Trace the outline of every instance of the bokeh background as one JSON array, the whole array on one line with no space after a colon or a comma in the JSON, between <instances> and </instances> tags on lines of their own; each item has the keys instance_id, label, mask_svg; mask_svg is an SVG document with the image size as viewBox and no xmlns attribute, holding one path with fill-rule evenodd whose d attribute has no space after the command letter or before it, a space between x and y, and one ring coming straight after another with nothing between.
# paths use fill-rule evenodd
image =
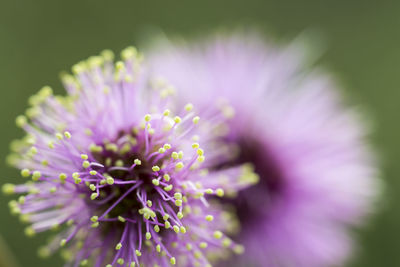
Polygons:
<instances>
[{"instance_id":1,"label":"bokeh background","mask_svg":"<svg viewBox=\"0 0 400 267\"><path fill-rule=\"evenodd\" d=\"M383 266L388 267L400 266L400 132L400 5L400 1L345 1L337 0L333 1L233 0L203 0L199 1L179 0L156 0L148 1L120 0L110 1L88 0L49 1L37 0L0 0L0 126L0 155L1 183L22 181L19 172L5 165L5 158L9 150L9 142L23 133L14 126L15 117L25 111L28 97L44 85L51 85L57 93L63 92L58 77L60 71L69 69L71 65L108 47L117 52L129 45L139 45L154 32L162 32L189 37L215 31L220 28L230 29L246 26L255 27L277 40L290 40L305 31L317 33L316 41L323 44L324 51L318 63L333 71L343 85L345 93L350 101L366 110L376 128L371 139L382 159L382 176L386 183L386 192L380 210L364 229L355 233L360 245L358 252L348 266L353 267ZM7 204L10 199L0 195L0 234L4 240L0 246L0 258L9 257L8 262L0 265L10 267L14 257L20 266L63 266L58 256L45 261L37 258L36 249L46 238L44 234L30 240L23 235L23 227L16 218L9 215Z\"/></svg>"}]
</instances>

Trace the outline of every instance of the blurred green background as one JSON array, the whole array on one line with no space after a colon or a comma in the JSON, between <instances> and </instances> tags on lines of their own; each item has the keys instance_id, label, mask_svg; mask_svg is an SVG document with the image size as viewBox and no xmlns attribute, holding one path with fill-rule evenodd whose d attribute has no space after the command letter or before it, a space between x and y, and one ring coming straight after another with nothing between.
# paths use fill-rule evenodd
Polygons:
<instances>
[{"instance_id":1,"label":"blurred green background","mask_svg":"<svg viewBox=\"0 0 400 267\"><path fill-rule=\"evenodd\" d=\"M131 44L138 44L150 29L157 29L170 34L180 34L184 36L209 32L221 27L229 28L244 25L254 26L279 39L291 39L306 29L318 32L324 41L326 50L319 62L334 72L344 85L351 101L367 110L375 123L375 132L371 139L382 156L383 177L387 184L382 208L365 229L357 233L361 248L349 266L355 267L378 266L393 267L400 266L400 163L400 122L398 118L400 111L400 7L400 1L294 1L204 0L200 1L178 0L129 1L121 0L113 1L75 0L63 1L23 0L0 1L0 86L1 112L0 153L1 183L21 181L18 172L5 165L5 157L8 153L8 145L11 140L23 134L14 125L15 117L27 108L27 98L44 85L51 85L58 94L62 92L58 74L80 60L107 48L117 51ZM36 257L36 249L46 237L42 235L30 240L22 234L23 227L16 218L9 215L7 203L10 198L0 196L0 233L21 266L63 266L57 256L45 261Z\"/></svg>"}]
</instances>

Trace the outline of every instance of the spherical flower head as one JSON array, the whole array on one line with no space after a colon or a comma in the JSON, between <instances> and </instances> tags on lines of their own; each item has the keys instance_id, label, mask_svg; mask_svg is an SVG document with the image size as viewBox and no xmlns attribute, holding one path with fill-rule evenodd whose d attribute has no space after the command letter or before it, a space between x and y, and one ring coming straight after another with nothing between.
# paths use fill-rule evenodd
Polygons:
<instances>
[{"instance_id":1,"label":"spherical flower head","mask_svg":"<svg viewBox=\"0 0 400 267\"><path fill-rule=\"evenodd\" d=\"M380 190L375 159L365 139L368 132L363 121L355 110L344 105L335 85L328 76L318 69L305 69L304 46L299 42L282 49L267 44L254 34L239 34L235 36L219 37L192 45L172 44L157 49L149 54L151 68L156 75L162 75L176 86L182 104L189 99L204 112L199 117L210 118L221 111L228 119L219 140L227 144L237 144L237 152L233 159L216 162L216 166L233 166L247 162L251 163L260 178L259 184L242 191L230 202L235 205L242 228L240 235L235 238L246 246L246 253L227 265L320 267L341 265L350 254L352 243L349 233L350 228L363 222L364 215L368 214Z\"/></svg>"},{"instance_id":2,"label":"spherical flower head","mask_svg":"<svg viewBox=\"0 0 400 267\"><path fill-rule=\"evenodd\" d=\"M3 186L3 192L25 194L10 203L11 213L20 214L22 220L31 224L25 229L28 236L51 229L60 230L59 234L46 246L39 250L40 255L46 256L62 247L62 254L71 265L107 266L206 266L231 252L241 253L244 248L225 235L237 230L237 223L234 216L213 200L226 194L232 194L254 182L242 178L243 172L248 172L246 165L207 170L209 166L213 166L216 159L223 158L229 146L222 144L226 149L215 149L219 142L201 142L210 138L207 132L220 120L200 120L195 107L190 103L177 110L173 100L175 89L164 80L148 82L141 66L142 56L132 46L121 53L122 61L113 63L113 54L106 50L100 55L79 63L72 68L74 75L63 74L62 79L68 92L67 96L54 96L50 87L45 87L29 99L31 106L25 115L18 116L16 123L28 134L25 138L12 144L14 153L8 160L20 169L22 177L33 180L20 185L7 184Z\"/></svg>"}]
</instances>

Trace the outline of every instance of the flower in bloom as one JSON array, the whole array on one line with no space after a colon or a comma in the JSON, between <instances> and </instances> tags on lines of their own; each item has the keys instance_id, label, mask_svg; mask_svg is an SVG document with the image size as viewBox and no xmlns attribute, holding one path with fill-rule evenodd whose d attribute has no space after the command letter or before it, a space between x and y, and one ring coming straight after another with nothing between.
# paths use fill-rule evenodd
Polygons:
<instances>
[{"instance_id":1,"label":"flower in bloom","mask_svg":"<svg viewBox=\"0 0 400 267\"><path fill-rule=\"evenodd\" d=\"M46 86L29 99L30 106L25 115L18 116L16 122L26 133L26 137L11 144L14 153L8 160L21 170L21 176L33 179L21 185L7 184L3 186L3 192L22 194L18 199L10 202L11 212L20 215L22 220L30 224L26 229L26 234L30 235L51 229L58 229L59 233L44 247L40 249L40 254L45 256L62 247L68 265L111 266L209 266L211 262L232 252L241 253L244 248L226 235L238 227L234 216L214 200L226 194L232 194L252 183L257 182L257 176L247 164L208 169L216 161L230 158L225 155L229 145L221 144L221 149L212 149L220 145L211 132L226 119L222 113L216 115L212 120L199 118L199 111L190 103L179 109L174 104L174 88L164 80L148 80L141 64L142 56L132 46L121 53L122 60L114 63L112 52L108 51L79 63L72 68L74 75L64 74L62 79L67 92L67 96L54 96L50 87Z\"/></svg>"},{"instance_id":2,"label":"flower in bloom","mask_svg":"<svg viewBox=\"0 0 400 267\"><path fill-rule=\"evenodd\" d=\"M365 215L369 213L379 190L376 162L364 138L368 132L356 111L344 105L335 85L328 75L317 69L305 69L304 46L295 43L283 49L267 44L255 35L240 35L214 38L207 42L193 45L165 43L149 55L150 67L155 75L162 75L176 86L181 104L189 99L201 109L200 117L210 119L221 110L232 119L225 122L221 135L217 137L220 143L236 145L231 158L215 161L214 169L246 163L252 164L260 178L259 184L243 190L230 203L234 204L242 229L236 240L244 244L247 251L226 266L299 266L306 267L339 266L348 257L352 244L349 229L360 224Z\"/></svg>"}]
</instances>

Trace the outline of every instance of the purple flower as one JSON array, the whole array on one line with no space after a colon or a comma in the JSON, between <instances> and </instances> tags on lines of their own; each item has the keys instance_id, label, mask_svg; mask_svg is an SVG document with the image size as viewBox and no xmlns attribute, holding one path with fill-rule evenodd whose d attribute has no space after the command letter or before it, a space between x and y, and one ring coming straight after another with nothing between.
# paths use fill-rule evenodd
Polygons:
<instances>
[{"instance_id":1,"label":"purple flower","mask_svg":"<svg viewBox=\"0 0 400 267\"><path fill-rule=\"evenodd\" d=\"M173 100L174 88L163 80L148 80L141 68L142 57L132 46L121 53L122 60L113 64L113 55L109 50L73 66L74 75L64 74L62 79L68 94L64 96L53 96L51 87L45 87L29 99L31 106L24 115L19 116L15 122L27 133L25 138L11 144L15 153L8 159L20 169L23 177L32 177L32 181L19 185L7 184L3 186L3 192L25 194L10 203L11 212L21 215L22 220L30 224L25 233L30 235L51 229L59 229L60 233L46 246L39 251L41 255L46 256L61 247L67 248L62 253L69 265L108 266L165 266L177 264L181 266L210 266L210 262L226 256L230 251L241 253L244 249L222 232L229 233L237 229L237 222L234 215L225 210L214 200L226 194L233 194L250 183L257 182L257 177L248 165L223 166L217 169L207 169L220 160L226 161L230 158L224 155L230 146L216 141L211 133L225 117L216 115L213 119L200 119L197 109L190 103L178 109ZM206 199L205 195L210 195L211 199Z\"/></svg>"},{"instance_id":2,"label":"purple flower","mask_svg":"<svg viewBox=\"0 0 400 267\"><path fill-rule=\"evenodd\" d=\"M303 47L295 44L281 50L265 43L256 35L238 35L229 37L219 37L197 45L171 44L154 50L150 56L151 68L155 74L165 77L176 86L181 102L190 100L202 110L201 117L211 119L215 110L222 109L233 118L224 125L224 131L217 141L237 145L237 153L232 155L232 159L216 161L213 168L218 169L248 162L254 165L256 172L260 177L260 183L242 191L230 203L234 204L242 229L236 240L244 244L247 252L225 266L293 266L314 267L340 265L350 254L352 242L349 232L351 227L359 225L370 210L380 188L377 176L376 161L365 140L367 130L357 112L343 104L335 85L327 75L318 69L306 70Z\"/></svg>"}]
</instances>

